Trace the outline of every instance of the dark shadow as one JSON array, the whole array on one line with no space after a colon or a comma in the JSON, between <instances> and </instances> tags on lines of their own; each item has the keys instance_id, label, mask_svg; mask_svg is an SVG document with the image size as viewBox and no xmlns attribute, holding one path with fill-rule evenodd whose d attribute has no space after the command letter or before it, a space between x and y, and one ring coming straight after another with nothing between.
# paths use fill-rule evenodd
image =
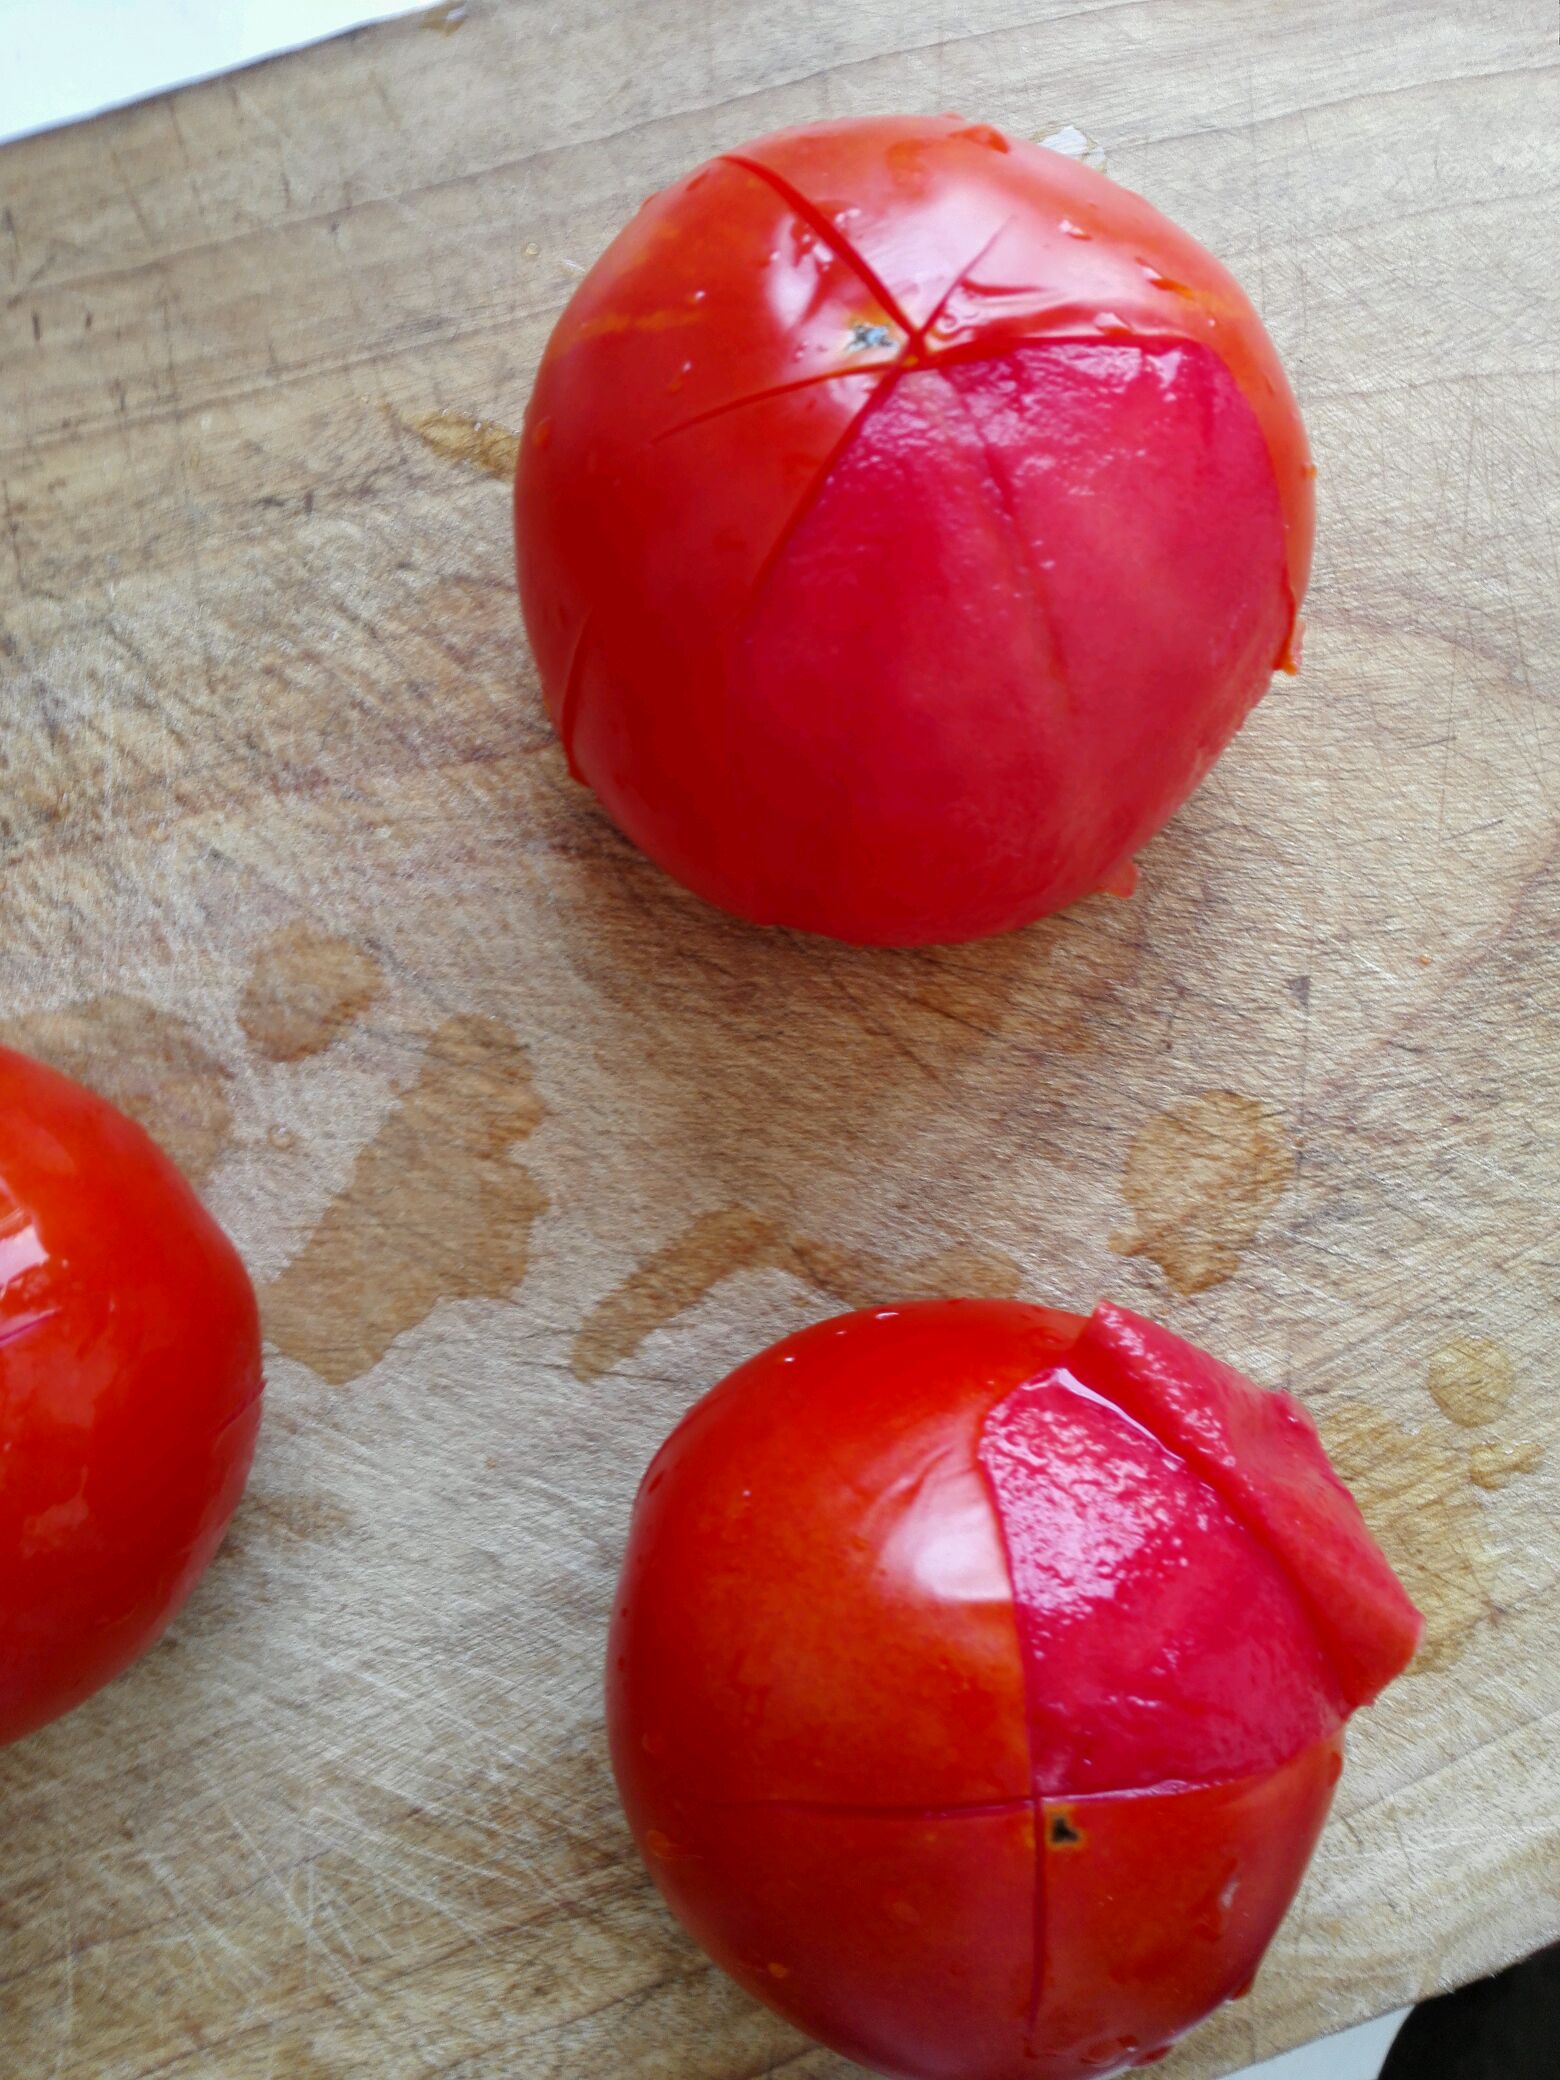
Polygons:
<instances>
[{"instance_id":1,"label":"dark shadow","mask_svg":"<svg viewBox=\"0 0 1560 2080\"><path fill-rule=\"evenodd\" d=\"M1382 2070L1381 2080L1553 2080L1560 2071L1560 1945L1555 1945L1495 1976L1434 1999L1415 2010L1400 2032Z\"/></svg>"}]
</instances>

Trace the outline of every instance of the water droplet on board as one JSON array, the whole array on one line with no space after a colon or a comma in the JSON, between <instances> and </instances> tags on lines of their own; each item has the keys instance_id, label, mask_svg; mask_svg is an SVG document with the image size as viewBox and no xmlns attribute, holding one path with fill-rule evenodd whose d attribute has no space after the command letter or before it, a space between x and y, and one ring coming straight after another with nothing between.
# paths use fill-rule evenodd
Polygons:
<instances>
[{"instance_id":1,"label":"water droplet on board","mask_svg":"<svg viewBox=\"0 0 1560 2080\"><path fill-rule=\"evenodd\" d=\"M1076 124L1067 121L1036 140L1044 147L1058 152L1102 173L1108 171L1108 160L1104 147Z\"/></svg>"},{"instance_id":2,"label":"water droplet on board","mask_svg":"<svg viewBox=\"0 0 1560 2080\"><path fill-rule=\"evenodd\" d=\"M1093 235L1071 220L1064 217L1058 221L1058 227L1066 236L1083 241L1089 241Z\"/></svg>"},{"instance_id":3,"label":"water droplet on board","mask_svg":"<svg viewBox=\"0 0 1560 2080\"><path fill-rule=\"evenodd\" d=\"M1094 321L1095 328L1103 334L1110 337L1131 337L1133 330L1131 324L1115 312L1105 311L1098 314Z\"/></svg>"}]
</instances>

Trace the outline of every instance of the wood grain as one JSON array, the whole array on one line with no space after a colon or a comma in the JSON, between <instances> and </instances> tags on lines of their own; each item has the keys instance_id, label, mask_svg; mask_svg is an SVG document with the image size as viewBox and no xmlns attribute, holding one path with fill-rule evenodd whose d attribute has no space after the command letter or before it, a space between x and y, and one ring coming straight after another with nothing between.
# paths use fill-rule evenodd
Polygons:
<instances>
[{"instance_id":1,"label":"wood grain","mask_svg":"<svg viewBox=\"0 0 1560 2080\"><path fill-rule=\"evenodd\" d=\"M271 1336L269 1426L232 1540L170 1641L88 1709L0 1757L0 2065L57 2080L414 2080L734 2080L847 2073L720 1981L670 1927L628 1851L603 1761L597 1660L632 1489L651 1448L702 1387L761 1342L875 1286L957 1275L1083 1308L1107 1291L1304 1396L1432 1619L1426 1664L1358 1727L1336 1822L1258 1987L1161 2069L1192 2080L1470 1976L1560 1933L1560 1417L1554 1392L1560 1183L1560 373L1555 344L1560 65L1551 0L1031 0L468 3L0 151L0 1021L151 1120L239 1239L263 1288ZM985 947L874 956L745 930L699 907L623 846L568 778L517 630L502 465L545 334L575 278L642 195L699 158L776 124L859 110L956 107L1032 136L1074 120L1105 144L1113 168L1224 254L1256 295L1296 379L1320 463L1321 545L1302 677L1278 684L1204 790L1144 858L1143 886Z\"/></svg>"}]
</instances>

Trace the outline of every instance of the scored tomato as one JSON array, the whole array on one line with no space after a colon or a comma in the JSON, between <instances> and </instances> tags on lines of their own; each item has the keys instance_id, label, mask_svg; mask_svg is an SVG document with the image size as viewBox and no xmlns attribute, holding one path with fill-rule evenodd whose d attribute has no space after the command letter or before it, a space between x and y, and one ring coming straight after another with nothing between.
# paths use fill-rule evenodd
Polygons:
<instances>
[{"instance_id":1,"label":"scored tomato","mask_svg":"<svg viewBox=\"0 0 1560 2080\"><path fill-rule=\"evenodd\" d=\"M755 1357L697 1404L652 1462L637 1500L608 1651L608 1722L614 1767L635 1839L668 1903L715 1960L750 1991L844 2055L913 2080L1079 2080L1145 2063L1250 1980L1307 1866L1341 1767L1343 1721L1408 1663L1421 1624L1300 1410L1152 1325L1106 1305L1089 1321L1018 1303L948 1301L888 1307L820 1324Z\"/></svg>"},{"instance_id":2,"label":"scored tomato","mask_svg":"<svg viewBox=\"0 0 1560 2080\"><path fill-rule=\"evenodd\" d=\"M244 1486L260 1422L261 1370L258 1314L251 1284L232 1246L175 1168L139 1128L99 1098L42 1066L0 1048L0 1742L13 1740L73 1708L151 1646L177 1611L216 1550Z\"/></svg>"},{"instance_id":3,"label":"scored tomato","mask_svg":"<svg viewBox=\"0 0 1560 2080\"><path fill-rule=\"evenodd\" d=\"M1312 471L1301 421L1274 349L1236 282L1206 251L1137 196L1060 155L951 116L834 122L775 135L718 158L647 202L580 284L547 345L525 422L515 487L521 601L547 701L575 769L630 838L692 889L744 917L876 944L962 939L1014 927L1103 886L1130 887L1133 856L1195 786L1293 648L1313 543Z\"/></svg>"}]
</instances>

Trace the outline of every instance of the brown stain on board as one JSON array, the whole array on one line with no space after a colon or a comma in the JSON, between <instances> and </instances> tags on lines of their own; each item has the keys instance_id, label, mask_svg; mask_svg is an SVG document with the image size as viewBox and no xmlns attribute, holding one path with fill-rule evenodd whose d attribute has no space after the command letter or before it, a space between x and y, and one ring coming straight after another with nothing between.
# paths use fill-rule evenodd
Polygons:
<instances>
[{"instance_id":1,"label":"brown stain on board","mask_svg":"<svg viewBox=\"0 0 1560 2080\"><path fill-rule=\"evenodd\" d=\"M327 1050L339 1033L372 1006L383 989L383 978L373 956L352 941L296 925L271 936L257 951L238 1015L244 1031L255 1051L276 1063L293 1064Z\"/></svg>"},{"instance_id":2,"label":"brown stain on board","mask_svg":"<svg viewBox=\"0 0 1560 2080\"><path fill-rule=\"evenodd\" d=\"M392 1110L304 1248L261 1297L267 1335L285 1355L299 1359L332 1385L344 1385L375 1366L401 1334L424 1321L440 1301L506 1296L526 1275L532 1224L547 1204L546 1194L509 1151L538 1125L543 1109L532 1088L527 1050L505 1026L483 1016L464 1015L449 1019L432 1035L417 1081Z\"/></svg>"},{"instance_id":3,"label":"brown stain on board","mask_svg":"<svg viewBox=\"0 0 1560 2080\"><path fill-rule=\"evenodd\" d=\"M1258 1101L1230 1090L1215 1090L1164 1111L1139 1131L1129 1147L1121 1189L1137 1220L1132 1232L1111 1237L1111 1249L1124 1256L1146 1256L1158 1265L1172 1289L1183 1296L1202 1292L1232 1276L1263 1222L1278 1204L1296 1172L1296 1147L1281 1119Z\"/></svg>"},{"instance_id":4,"label":"brown stain on board","mask_svg":"<svg viewBox=\"0 0 1560 2080\"><path fill-rule=\"evenodd\" d=\"M1534 1441L1517 1444L1483 1443L1475 1446L1470 1453L1468 1477L1475 1486L1487 1492L1498 1492L1515 1479L1538 1470L1545 1460L1544 1448Z\"/></svg>"},{"instance_id":5,"label":"brown stain on board","mask_svg":"<svg viewBox=\"0 0 1560 2080\"><path fill-rule=\"evenodd\" d=\"M512 480L517 468L520 438L515 431L498 423L479 420L450 410L440 410L421 415L396 414L396 420L443 460L475 468L498 479Z\"/></svg>"},{"instance_id":6,"label":"brown stain on board","mask_svg":"<svg viewBox=\"0 0 1560 2080\"><path fill-rule=\"evenodd\" d=\"M959 1246L899 1267L870 1252L848 1250L786 1233L776 1222L740 1208L706 1213L649 1258L591 1311L576 1338L571 1361L575 1377L587 1382L598 1379L632 1356L651 1335L702 1300L722 1281L740 1271L761 1268L783 1270L851 1308L899 1299L951 1295L1000 1298L1015 1296L1022 1280L1018 1266L1002 1253Z\"/></svg>"},{"instance_id":7,"label":"brown stain on board","mask_svg":"<svg viewBox=\"0 0 1560 2080\"><path fill-rule=\"evenodd\" d=\"M1461 1451L1429 1432L1412 1433L1362 1403L1337 1407L1322 1423L1325 1444L1340 1476L1352 1490L1368 1526L1426 1620L1425 1634L1411 1672L1442 1671L1457 1663L1477 1626L1492 1612L1493 1560L1484 1538L1482 1508L1470 1488Z\"/></svg>"},{"instance_id":8,"label":"brown stain on board","mask_svg":"<svg viewBox=\"0 0 1560 2080\"><path fill-rule=\"evenodd\" d=\"M1433 1355L1429 1365L1427 1389L1439 1408L1453 1422L1464 1427L1477 1427L1495 1420L1507 1407L1514 1391L1515 1375L1512 1361L1504 1346L1495 1340L1482 1338L1454 1338Z\"/></svg>"},{"instance_id":9,"label":"brown stain on board","mask_svg":"<svg viewBox=\"0 0 1560 2080\"><path fill-rule=\"evenodd\" d=\"M0 1043L35 1058L93 1090L140 1124L194 1185L208 1178L228 1143L232 1125L228 1072L187 1021L138 998L111 992L60 1009L28 1015L0 1024Z\"/></svg>"}]
</instances>

